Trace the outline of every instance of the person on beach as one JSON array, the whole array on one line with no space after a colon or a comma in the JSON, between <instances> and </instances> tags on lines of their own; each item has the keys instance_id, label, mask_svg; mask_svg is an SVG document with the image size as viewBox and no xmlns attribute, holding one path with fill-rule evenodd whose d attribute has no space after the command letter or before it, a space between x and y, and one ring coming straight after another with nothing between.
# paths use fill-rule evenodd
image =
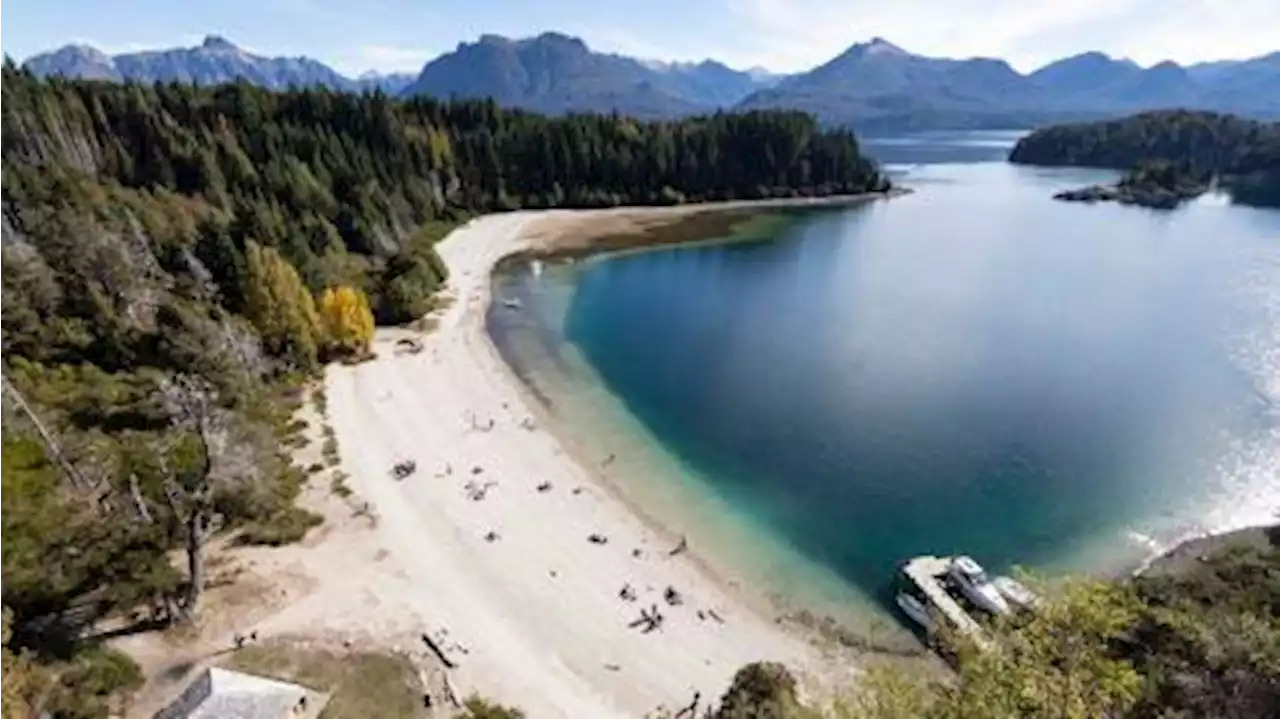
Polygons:
<instances>
[{"instance_id":1,"label":"person on beach","mask_svg":"<svg viewBox=\"0 0 1280 719\"><path fill-rule=\"evenodd\" d=\"M681 535L679 542L676 547L669 552L669 556L675 556L687 551L688 547L686 535Z\"/></svg>"}]
</instances>

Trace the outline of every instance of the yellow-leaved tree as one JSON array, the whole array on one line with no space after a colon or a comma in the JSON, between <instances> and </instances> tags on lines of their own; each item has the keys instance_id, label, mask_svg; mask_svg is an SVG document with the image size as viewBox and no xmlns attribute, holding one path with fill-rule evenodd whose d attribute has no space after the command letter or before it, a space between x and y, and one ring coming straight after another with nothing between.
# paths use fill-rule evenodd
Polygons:
<instances>
[{"instance_id":1,"label":"yellow-leaved tree","mask_svg":"<svg viewBox=\"0 0 1280 719\"><path fill-rule=\"evenodd\" d=\"M262 336L265 348L272 354L288 358L300 369L309 370L316 368L318 358L317 341L319 333L319 323L313 299L293 265L273 247L265 247L251 240L246 243L247 286L246 291L246 314Z\"/></svg>"},{"instance_id":2,"label":"yellow-leaved tree","mask_svg":"<svg viewBox=\"0 0 1280 719\"><path fill-rule=\"evenodd\" d=\"M354 287L344 285L326 289L321 295L318 303L321 333L325 353L329 355L359 357L368 353L374 331L374 320L369 301L364 292Z\"/></svg>"}]
</instances>

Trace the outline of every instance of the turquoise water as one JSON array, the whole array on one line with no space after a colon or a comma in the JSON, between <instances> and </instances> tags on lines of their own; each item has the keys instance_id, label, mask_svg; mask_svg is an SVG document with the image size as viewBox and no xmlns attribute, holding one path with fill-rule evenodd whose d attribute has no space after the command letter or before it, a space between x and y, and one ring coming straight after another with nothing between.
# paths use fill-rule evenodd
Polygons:
<instances>
[{"instance_id":1,"label":"turquoise water","mask_svg":"<svg viewBox=\"0 0 1280 719\"><path fill-rule=\"evenodd\" d=\"M1053 191L1106 179L1108 172L1020 168L997 162L896 167L915 194L863 207L796 214L770 241L655 250L559 266L518 268L499 280L499 292L523 297L527 311L491 315L490 329L509 362L559 411L569 433L647 457L618 480L632 483L641 504L678 485L662 500L686 513L733 515L736 529L718 535L788 592L798 563L870 597L882 598L897 562L915 554L967 552L997 571L1016 564L1047 569L1096 569L1140 555L1185 533L1264 520L1279 507L1280 483L1280 213L1234 207L1212 197L1174 213L1054 202ZM767 538L768 552L743 546L751 536Z\"/></svg>"}]
</instances>

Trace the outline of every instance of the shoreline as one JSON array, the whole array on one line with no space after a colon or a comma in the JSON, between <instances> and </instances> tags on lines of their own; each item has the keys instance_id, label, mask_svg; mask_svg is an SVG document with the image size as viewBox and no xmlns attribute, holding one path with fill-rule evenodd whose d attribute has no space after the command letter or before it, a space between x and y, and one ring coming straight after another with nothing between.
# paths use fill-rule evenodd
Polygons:
<instances>
[{"instance_id":1,"label":"shoreline","mask_svg":"<svg viewBox=\"0 0 1280 719\"><path fill-rule=\"evenodd\" d=\"M1129 567L1119 579L1135 578L1150 575L1178 573L1184 565L1197 561L1205 555L1215 554L1233 547L1268 544L1270 536L1280 536L1280 524L1271 523L1226 529L1219 531L1207 531L1185 536L1170 547L1145 558L1135 566Z\"/></svg>"},{"instance_id":2,"label":"shoreline","mask_svg":"<svg viewBox=\"0 0 1280 719\"><path fill-rule=\"evenodd\" d=\"M799 573L788 571L786 588L773 577L763 576L748 561L725 547L726 534L750 542L758 540L757 529L731 522L732 528L714 531L711 551L696 538L685 556L703 573L763 618L807 639L840 646L870 659L913 660L931 656L924 645L886 606L785 545L772 545L766 550L771 559L789 565L802 562L807 568ZM659 212L677 208L620 208L602 211L635 224L630 233L590 227L598 211L587 210L552 229L533 227L527 233L541 240L537 247L519 249L496 262L490 281L490 309L496 300L502 274L530 262L583 261L662 250L759 241L754 237L723 237L771 210L809 207L813 203L769 201L767 205L738 202L683 208L678 212ZM671 495L658 500L637 488L635 473L605 471L599 463L615 446L591 449L536 383L510 364L486 325L486 335L502 367L525 395L543 422L579 464L593 474L593 480L657 534L666 536L673 545L684 535L681 525L692 527L688 532L697 534L707 507L687 515L671 504ZM702 214L724 216L723 232L699 232L705 225L668 235L664 230ZM910 194L910 189L883 194L872 193L821 203L817 206L847 206ZM802 576L822 588L816 593L796 593L790 581ZM621 413L628 413L623 402L597 376L594 382ZM661 442L641 428L643 443L647 446ZM630 456L623 447L616 456L624 461ZM675 489L676 494L687 495L690 489ZM692 470L671 467L682 475ZM667 455L676 466L680 461Z\"/></svg>"},{"instance_id":3,"label":"shoreline","mask_svg":"<svg viewBox=\"0 0 1280 719\"><path fill-rule=\"evenodd\" d=\"M649 233L702 216L720 216L728 221L718 224L723 229L731 228L736 222L772 210L842 208L905 196L914 192L912 188L894 187L887 191L817 197L777 198L762 200L735 200L664 206L627 206L599 209L566 209L519 211L538 215L543 220L575 218L577 222L598 221L594 228L552 226L548 229L534 228L530 229L533 246L517 248L494 262L494 270L500 270L505 263L539 259L549 261L584 258L624 251L642 251L670 246L682 246L707 242L705 233L698 232L670 237L653 237Z\"/></svg>"},{"instance_id":4,"label":"shoreline","mask_svg":"<svg viewBox=\"0 0 1280 719\"><path fill-rule=\"evenodd\" d=\"M451 273L445 291L453 303L431 316L437 327L427 334L389 327L375 334L375 359L358 365L330 367L325 377L329 411L351 488L378 513L373 539L381 546L377 581L361 589L376 620L363 628L380 641L408 644L427 628L442 627L468 652L454 678L465 689L523 709L531 716L635 716L686 704L695 692L708 699L720 696L739 667L766 658L794 668L806 692L820 696L856 675L852 651L816 645L814 632L781 625L768 605L693 553L668 554L676 540L670 529L625 499L587 454L555 426L541 402L502 357L486 328L496 266L511 255L597 247L593 239L653 228L694 214L726 210L861 203L885 196L877 193L836 198L649 208L531 211L483 216L453 231L437 248ZM665 616L661 629L645 634L633 624L641 608L656 608ZM341 625L332 609L316 606L293 619ZM390 465L412 459L417 472L400 482L388 476ZM412 336L422 344L418 353L400 353L395 342Z\"/></svg>"},{"instance_id":5,"label":"shoreline","mask_svg":"<svg viewBox=\"0 0 1280 719\"><path fill-rule=\"evenodd\" d=\"M812 198L781 198L755 201L741 200L662 207L644 206L581 210L561 210L533 219L534 223L551 221L551 227L525 227L523 234L537 239L537 247L522 247L499 258L490 266L487 295L483 300L480 320L488 349L538 420L594 482L657 535L664 536L673 546L686 535L629 495L623 482L611 477L567 427L561 423L547 399L507 362L488 330L487 318L494 301L494 290L498 277L512 262L580 260L611 255L736 241L709 239L696 231L690 238L683 235L653 237L650 233L684 222L699 215L732 215L723 226L730 233L737 224L769 210L849 207L911 194L910 188L894 188L887 192ZM805 638L829 630L831 617L815 617L807 606L791 602L773 592L756 587L693 545L681 554L705 576L766 621L780 625ZM602 216L629 223L628 231L619 232L617 227L590 227L591 221ZM862 652L882 653L869 641L862 643ZM882 652L888 655L907 655L895 647ZM809 623L796 617L809 617Z\"/></svg>"}]
</instances>

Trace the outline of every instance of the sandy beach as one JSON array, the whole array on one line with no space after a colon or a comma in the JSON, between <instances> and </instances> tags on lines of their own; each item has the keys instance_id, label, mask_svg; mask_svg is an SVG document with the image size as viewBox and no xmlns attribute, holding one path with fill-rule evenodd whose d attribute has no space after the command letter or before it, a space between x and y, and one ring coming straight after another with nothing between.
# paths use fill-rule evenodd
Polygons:
<instances>
[{"instance_id":1,"label":"sandy beach","mask_svg":"<svg viewBox=\"0 0 1280 719\"><path fill-rule=\"evenodd\" d=\"M438 247L452 274L446 294L454 299L428 334L381 330L374 343L378 359L354 366L330 368L326 378L329 413L352 491L376 510L377 572L362 568L350 581L362 583L359 604L346 612L312 598L272 623L283 629L351 624L379 639L397 637L408 647L421 632L446 628L449 645L461 647L455 677L461 687L522 708L534 717L641 716L662 706L679 708L699 692L705 701L718 697L741 665L764 659L785 662L810 685L818 675L849 675L850 666L832 666L816 649L719 583L688 555L669 555L677 539L644 522L592 475L595 463L574 454L546 427L538 404L500 358L484 328L492 269L499 260L516 252L560 249L604 233L625 231L702 208L673 208L578 212L515 213L482 217L455 231ZM660 629L646 633L630 624L653 606L665 617ZM417 472L402 481L390 476L395 462L415 461ZM421 352L397 352L395 342L409 335L420 338ZM680 593L679 605L667 602L668 586Z\"/></svg>"}]
</instances>

